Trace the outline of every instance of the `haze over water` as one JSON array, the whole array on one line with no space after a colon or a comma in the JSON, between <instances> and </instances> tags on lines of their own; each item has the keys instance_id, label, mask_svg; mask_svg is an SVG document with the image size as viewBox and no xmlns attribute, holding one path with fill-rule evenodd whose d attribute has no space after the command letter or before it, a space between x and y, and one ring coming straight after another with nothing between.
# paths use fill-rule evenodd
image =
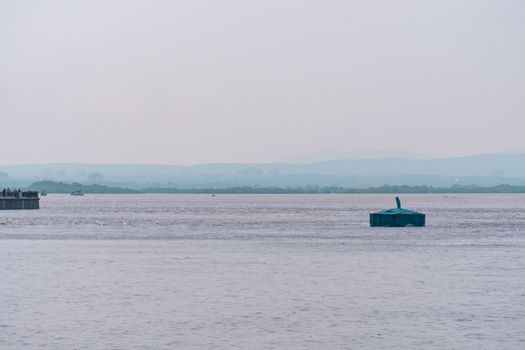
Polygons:
<instances>
[{"instance_id":1,"label":"haze over water","mask_svg":"<svg viewBox=\"0 0 525 350\"><path fill-rule=\"evenodd\" d=\"M0 349L249 349L519 349L525 346L525 195L403 195L402 206L427 213L427 228L369 228L368 212L394 207L393 195L219 195L87 195L83 198L51 195L42 199L40 211L4 211L0 217Z\"/></svg>"}]
</instances>

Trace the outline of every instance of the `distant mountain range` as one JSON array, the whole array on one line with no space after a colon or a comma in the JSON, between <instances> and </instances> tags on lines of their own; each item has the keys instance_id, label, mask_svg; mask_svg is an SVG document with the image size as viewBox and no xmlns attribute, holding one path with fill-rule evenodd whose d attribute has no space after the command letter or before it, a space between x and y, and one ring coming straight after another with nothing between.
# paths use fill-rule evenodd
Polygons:
<instances>
[{"instance_id":1,"label":"distant mountain range","mask_svg":"<svg viewBox=\"0 0 525 350\"><path fill-rule=\"evenodd\" d=\"M502 184L525 185L525 154L490 154L463 157L434 159L401 157L397 158L344 159L307 163L263 163L203 164L187 166L134 164L41 164L0 166L0 184L8 185L15 184L26 185L36 181L47 180L85 183L94 183L135 189L156 187L191 188L221 188L243 186L258 186L262 187L275 186L341 186L355 188L363 188L387 184L420 186L424 185L441 186L464 185L492 186Z\"/></svg>"},{"instance_id":2,"label":"distant mountain range","mask_svg":"<svg viewBox=\"0 0 525 350\"><path fill-rule=\"evenodd\" d=\"M400 150L396 151L388 150L360 150L349 152L345 152L333 150L326 150L307 155L289 158L282 161L284 163L311 163L329 161L338 160L361 159L382 159L395 158L418 159L422 159L429 158L424 155Z\"/></svg>"}]
</instances>

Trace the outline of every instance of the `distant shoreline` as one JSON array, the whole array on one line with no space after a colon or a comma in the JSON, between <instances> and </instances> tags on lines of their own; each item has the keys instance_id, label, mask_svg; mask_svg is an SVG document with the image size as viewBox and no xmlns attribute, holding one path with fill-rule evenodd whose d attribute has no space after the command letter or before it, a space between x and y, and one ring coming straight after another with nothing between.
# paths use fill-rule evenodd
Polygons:
<instances>
[{"instance_id":1,"label":"distant shoreline","mask_svg":"<svg viewBox=\"0 0 525 350\"><path fill-rule=\"evenodd\" d=\"M385 185L380 187L358 188L349 188L334 186L277 187L253 187L249 186L221 188L192 188L188 189L180 188L157 188L153 187L136 190L127 188L109 186L94 184L67 183L48 181L40 181L32 184L28 188L32 190L43 191L50 194L68 194L75 191L81 191L87 194L192 194L428 194L432 193L449 194L476 194L491 193L495 194L502 193L525 193L525 186L507 185L504 184L490 187L471 186L435 187L431 186Z\"/></svg>"}]
</instances>

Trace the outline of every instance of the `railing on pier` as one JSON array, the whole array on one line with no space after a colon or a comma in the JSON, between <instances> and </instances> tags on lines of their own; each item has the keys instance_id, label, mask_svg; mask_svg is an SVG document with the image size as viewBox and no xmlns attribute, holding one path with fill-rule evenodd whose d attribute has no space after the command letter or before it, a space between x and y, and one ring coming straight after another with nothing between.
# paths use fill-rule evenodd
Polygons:
<instances>
[{"instance_id":1,"label":"railing on pier","mask_svg":"<svg viewBox=\"0 0 525 350\"><path fill-rule=\"evenodd\" d=\"M7 189L3 189L0 193L0 198L3 199L35 199L39 198L39 194L38 191L26 190L21 190L19 189L15 190Z\"/></svg>"}]
</instances>

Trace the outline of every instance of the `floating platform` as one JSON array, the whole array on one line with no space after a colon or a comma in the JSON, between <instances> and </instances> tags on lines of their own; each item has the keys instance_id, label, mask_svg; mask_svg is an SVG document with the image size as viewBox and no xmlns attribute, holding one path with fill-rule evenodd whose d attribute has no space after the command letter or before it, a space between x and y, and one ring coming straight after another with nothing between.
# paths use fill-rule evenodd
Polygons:
<instances>
[{"instance_id":1,"label":"floating platform","mask_svg":"<svg viewBox=\"0 0 525 350\"><path fill-rule=\"evenodd\" d=\"M374 213L370 213L370 226L375 227L395 227L418 226L425 226L425 214L410 210L401 208L401 204L400 199L396 196L397 208L381 211Z\"/></svg>"}]
</instances>

